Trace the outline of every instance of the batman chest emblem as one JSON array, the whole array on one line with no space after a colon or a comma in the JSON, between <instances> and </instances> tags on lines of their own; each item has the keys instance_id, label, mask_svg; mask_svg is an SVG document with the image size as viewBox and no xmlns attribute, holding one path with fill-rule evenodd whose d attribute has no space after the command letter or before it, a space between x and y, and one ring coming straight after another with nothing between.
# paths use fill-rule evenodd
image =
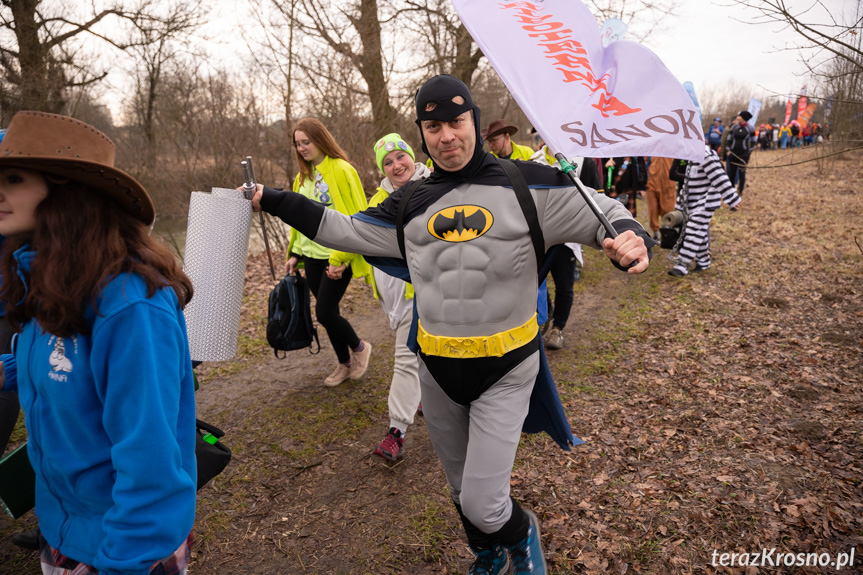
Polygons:
<instances>
[{"instance_id":1,"label":"batman chest emblem","mask_svg":"<svg viewBox=\"0 0 863 575\"><path fill-rule=\"evenodd\" d=\"M493 216L487 209L473 205L460 205L445 208L435 213L429 218L427 226L431 235L444 241L451 242L463 242L472 240L485 234L491 227L493 223Z\"/></svg>"}]
</instances>

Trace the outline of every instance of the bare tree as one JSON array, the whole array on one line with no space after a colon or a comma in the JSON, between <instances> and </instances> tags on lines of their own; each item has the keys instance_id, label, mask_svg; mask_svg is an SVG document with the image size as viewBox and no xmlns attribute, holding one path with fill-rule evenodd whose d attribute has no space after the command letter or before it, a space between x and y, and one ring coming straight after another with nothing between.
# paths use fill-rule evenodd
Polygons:
<instances>
[{"instance_id":1,"label":"bare tree","mask_svg":"<svg viewBox=\"0 0 863 575\"><path fill-rule=\"evenodd\" d=\"M76 7L57 1L45 3L41 0L3 0L0 9L0 104L4 121L18 109L28 108L52 112L64 111L67 89L94 84L105 77L107 71L95 67L77 54L84 37L91 36L120 49L128 48L131 43L113 35L101 32L100 24L111 19L128 20L139 17L144 11L141 7L126 9L121 0L117 0L101 10L77 13Z\"/></svg>"},{"instance_id":2,"label":"bare tree","mask_svg":"<svg viewBox=\"0 0 863 575\"><path fill-rule=\"evenodd\" d=\"M278 5L277 17L272 18L267 9L271 4L271 0L252 0L251 4L254 14L260 25L261 33L245 38L252 58L271 93L275 93L284 111L284 120L277 122L282 134L285 150L289 150L291 143L292 120L294 116L293 99L297 82L295 74L296 49L300 42L300 33L297 29L296 22L297 6L300 0L288 0ZM280 156L285 160L279 164L283 166L283 177L287 182L296 170L293 154L285 153Z\"/></svg>"},{"instance_id":3,"label":"bare tree","mask_svg":"<svg viewBox=\"0 0 863 575\"><path fill-rule=\"evenodd\" d=\"M857 147L863 138L863 131L860 120L863 116L863 70L861 70L859 59L855 61L854 55L859 54L863 46L863 33L852 34L848 41L851 47L841 49L845 56L838 56L824 65L822 71L821 91L826 97L821 103L821 107L824 112L824 121L831 124L833 135L833 141L839 143L840 147ZM844 146L842 140L855 143Z\"/></svg>"},{"instance_id":4,"label":"bare tree","mask_svg":"<svg viewBox=\"0 0 863 575\"><path fill-rule=\"evenodd\" d=\"M139 126L127 126L121 131L118 140L118 163L125 166L150 192L161 214L184 214L189 191L239 185L241 179L240 161L248 155L255 157L257 175L264 181L273 182L270 158L271 152L267 147L269 135L263 125L263 117L272 112L262 107L254 92L242 89L233 81L234 75L224 71L205 71L192 58L171 60L162 72L160 96L154 103L157 135L156 148L159 170L149 170L140 151L146 140Z\"/></svg>"},{"instance_id":5,"label":"bare tree","mask_svg":"<svg viewBox=\"0 0 863 575\"><path fill-rule=\"evenodd\" d=\"M830 142L838 145L840 149L821 153L822 159L832 157L846 149L857 146L856 140L861 139L860 119L863 114L863 26L863 0L847 0L841 9L831 11L822 0L812 0L804 7L792 8L787 0L729 0L734 5L758 14L749 20L754 24L778 24L791 29L797 33L800 41L786 46L780 49L799 51L801 61L807 66L809 75L817 83L816 90L810 90L810 98L820 101L822 109L830 102L831 112L827 119L831 125Z\"/></svg>"},{"instance_id":6,"label":"bare tree","mask_svg":"<svg viewBox=\"0 0 863 575\"><path fill-rule=\"evenodd\" d=\"M791 28L800 36L800 42L784 48L799 51L807 56L801 56L801 61L805 63L813 75L820 75L819 67L836 59L847 62L852 70L863 72L863 52L860 45L859 38L863 24L863 12L860 0L846 2L846 14L832 14L821 0L813 0L804 8L791 9L787 0L731 0L734 5L752 10L759 13L750 21L754 24L779 23ZM817 55L814 59L807 55L813 52Z\"/></svg>"},{"instance_id":7,"label":"bare tree","mask_svg":"<svg viewBox=\"0 0 863 575\"><path fill-rule=\"evenodd\" d=\"M366 89L355 85L355 90L367 98L371 108L372 123L375 132L383 134L395 130L397 113L390 101L389 88L389 78L384 69L382 36L378 0L361 0L336 6L320 0L301 0L298 7L293 1L273 0L273 4L281 11L285 19L295 23L301 30L324 43L328 48L348 61L361 77Z\"/></svg>"},{"instance_id":8,"label":"bare tree","mask_svg":"<svg viewBox=\"0 0 863 575\"><path fill-rule=\"evenodd\" d=\"M679 0L583 0L600 24L612 16L626 22L628 29L628 33L635 41L642 42L661 31L673 22L675 15L679 8Z\"/></svg>"},{"instance_id":9,"label":"bare tree","mask_svg":"<svg viewBox=\"0 0 863 575\"><path fill-rule=\"evenodd\" d=\"M416 2L409 0L407 6L403 11L411 16L403 25L421 40L416 46L426 52L426 61L422 66L431 74L447 73L459 79L470 87L483 55L458 17L449 0L430 0L426 2Z\"/></svg>"},{"instance_id":10,"label":"bare tree","mask_svg":"<svg viewBox=\"0 0 863 575\"><path fill-rule=\"evenodd\" d=\"M190 35L198 29L204 21L201 0L185 1L165 5L159 4L150 7L151 13L140 15L132 21L133 33L138 37L131 50L136 61L135 74L136 85L135 104L135 117L144 134L145 144L143 155L148 169L152 169L157 156L156 133L156 105L164 69L167 63L175 59L179 53L184 52Z\"/></svg>"},{"instance_id":11,"label":"bare tree","mask_svg":"<svg viewBox=\"0 0 863 575\"><path fill-rule=\"evenodd\" d=\"M715 117L723 118L728 123L742 110L747 108L751 98L756 95L753 87L738 79L731 80L704 86L699 91L699 102L702 112L702 119L705 127L710 124Z\"/></svg>"}]
</instances>

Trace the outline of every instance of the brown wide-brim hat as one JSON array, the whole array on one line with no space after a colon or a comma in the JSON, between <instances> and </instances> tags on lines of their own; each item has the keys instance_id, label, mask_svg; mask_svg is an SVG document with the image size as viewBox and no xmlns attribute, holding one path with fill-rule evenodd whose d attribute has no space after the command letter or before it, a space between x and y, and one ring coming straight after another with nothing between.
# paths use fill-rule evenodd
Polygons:
<instances>
[{"instance_id":1,"label":"brown wide-brim hat","mask_svg":"<svg viewBox=\"0 0 863 575\"><path fill-rule=\"evenodd\" d=\"M155 220L155 210L151 199L141 184L129 175L114 167L115 145L104 133L81 121L63 115L32 111L21 111L14 115L0 144L0 169L7 167L18 167L65 178L85 185L114 199L120 207L148 226Z\"/></svg>"},{"instance_id":2,"label":"brown wide-brim hat","mask_svg":"<svg viewBox=\"0 0 863 575\"><path fill-rule=\"evenodd\" d=\"M505 133L511 135L515 134L518 130L517 126L507 125L504 120L496 120L490 123L486 130L486 134L482 137L487 140L499 134Z\"/></svg>"}]
</instances>

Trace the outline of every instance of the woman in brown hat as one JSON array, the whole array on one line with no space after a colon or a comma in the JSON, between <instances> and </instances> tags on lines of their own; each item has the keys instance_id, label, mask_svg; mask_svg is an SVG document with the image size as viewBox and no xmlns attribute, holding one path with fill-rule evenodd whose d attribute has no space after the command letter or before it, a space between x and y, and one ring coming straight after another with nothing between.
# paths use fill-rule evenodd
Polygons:
<instances>
[{"instance_id":1,"label":"woman in brown hat","mask_svg":"<svg viewBox=\"0 0 863 575\"><path fill-rule=\"evenodd\" d=\"M42 536L40 542L43 572L55 574L185 573L195 512L196 480L194 386L182 307L192 298L192 286L174 256L147 233L154 216L152 201L137 181L114 167L114 145L103 133L73 118L37 112L21 112L15 115L0 146L0 232L5 238L0 261L0 300L12 325L20 329L14 353L1 356L5 388L18 391L28 428L28 455L36 475L36 511Z\"/></svg>"}]
</instances>

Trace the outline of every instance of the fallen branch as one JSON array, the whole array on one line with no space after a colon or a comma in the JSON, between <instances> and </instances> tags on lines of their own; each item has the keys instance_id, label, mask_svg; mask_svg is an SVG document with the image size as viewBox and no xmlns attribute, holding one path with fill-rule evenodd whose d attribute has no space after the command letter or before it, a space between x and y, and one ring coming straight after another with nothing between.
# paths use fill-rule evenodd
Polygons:
<instances>
[{"instance_id":1,"label":"fallen branch","mask_svg":"<svg viewBox=\"0 0 863 575\"><path fill-rule=\"evenodd\" d=\"M322 461L319 461L308 465L300 466L292 466L292 468L299 470L291 477L293 478L297 477L303 472L309 469L322 465Z\"/></svg>"}]
</instances>

